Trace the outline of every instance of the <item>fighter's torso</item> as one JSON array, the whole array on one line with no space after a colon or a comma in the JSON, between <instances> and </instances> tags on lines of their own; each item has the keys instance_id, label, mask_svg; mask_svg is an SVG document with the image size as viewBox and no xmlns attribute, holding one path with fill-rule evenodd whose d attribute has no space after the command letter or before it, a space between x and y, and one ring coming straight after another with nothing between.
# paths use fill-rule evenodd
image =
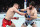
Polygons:
<instances>
[{"instance_id":1,"label":"fighter's torso","mask_svg":"<svg viewBox=\"0 0 40 27\"><path fill-rule=\"evenodd\" d=\"M12 8L8 10L5 17L6 19L11 20L11 17L12 19L14 14L15 14L14 10L12 10Z\"/></svg>"},{"instance_id":2,"label":"fighter's torso","mask_svg":"<svg viewBox=\"0 0 40 27\"><path fill-rule=\"evenodd\" d=\"M35 12L35 7L33 10L29 10L29 7L27 10L27 14L31 16L33 16ZM28 20L30 19L25 18Z\"/></svg>"},{"instance_id":3,"label":"fighter's torso","mask_svg":"<svg viewBox=\"0 0 40 27\"><path fill-rule=\"evenodd\" d=\"M27 11L28 15L32 15L30 16L34 15L34 10L29 10Z\"/></svg>"}]
</instances>

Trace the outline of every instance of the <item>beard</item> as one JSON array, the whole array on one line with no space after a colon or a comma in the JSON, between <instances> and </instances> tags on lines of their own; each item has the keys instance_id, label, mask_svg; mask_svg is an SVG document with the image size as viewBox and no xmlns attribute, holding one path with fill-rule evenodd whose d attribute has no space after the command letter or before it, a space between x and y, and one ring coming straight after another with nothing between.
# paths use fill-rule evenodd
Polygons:
<instances>
[{"instance_id":1,"label":"beard","mask_svg":"<svg viewBox=\"0 0 40 27\"><path fill-rule=\"evenodd\" d=\"M30 7L29 10L32 10L32 7Z\"/></svg>"}]
</instances>

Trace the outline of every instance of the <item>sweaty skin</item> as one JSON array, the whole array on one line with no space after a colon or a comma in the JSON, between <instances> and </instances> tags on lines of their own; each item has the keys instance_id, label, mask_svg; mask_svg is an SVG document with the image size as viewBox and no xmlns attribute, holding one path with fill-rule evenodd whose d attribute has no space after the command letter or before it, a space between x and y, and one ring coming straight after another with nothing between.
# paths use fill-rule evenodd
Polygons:
<instances>
[{"instance_id":1,"label":"sweaty skin","mask_svg":"<svg viewBox=\"0 0 40 27\"><path fill-rule=\"evenodd\" d=\"M30 14L30 17L32 17L27 20L32 20L37 18L37 10L34 8L31 10L30 11L28 7L27 12L29 16Z\"/></svg>"},{"instance_id":2,"label":"sweaty skin","mask_svg":"<svg viewBox=\"0 0 40 27\"><path fill-rule=\"evenodd\" d=\"M37 12L36 8L34 8L31 10L30 11L28 6L27 9L21 9L21 11L27 11L28 15L30 15L31 18L25 18L26 20L30 20L38 18L37 17Z\"/></svg>"},{"instance_id":3,"label":"sweaty skin","mask_svg":"<svg viewBox=\"0 0 40 27\"><path fill-rule=\"evenodd\" d=\"M25 18L25 20L30 20L30 21L37 18L37 10L35 8L31 8L33 9L31 10L30 11L28 6L27 9L21 9L21 11L27 11L28 15L30 15L30 18ZM25 25L23 23L21 27L28 27ZM33 24L32 27L37 27L36 24Z\"/></svg>"},{"instance_id":4,"label":"sweaty skin","mask_svg":"<svg viewBox=\"0 0 40 27\"><path fill-rule=\"evenodd\" d=\"M25 13L19 12L15 7L11 7L11 9L10 7L6 14L5 19L10 20L12 19L10 18L14 18L13 17L15 13L15 12L21 15L25 15Z\"/></svg>"},{"instance_id":5,"label":"sweaty skin","mask_svg":"<svg viewBox=\"0 0 40 27\"><path fill-rule=\"evenodd\" d=\"M10 7L6 14L5 19L10 20L12 19L10 18L13 18L14 13L15 15L14 9L17 9L14 7L11 8Z\"/></svg>"}]
</instances>

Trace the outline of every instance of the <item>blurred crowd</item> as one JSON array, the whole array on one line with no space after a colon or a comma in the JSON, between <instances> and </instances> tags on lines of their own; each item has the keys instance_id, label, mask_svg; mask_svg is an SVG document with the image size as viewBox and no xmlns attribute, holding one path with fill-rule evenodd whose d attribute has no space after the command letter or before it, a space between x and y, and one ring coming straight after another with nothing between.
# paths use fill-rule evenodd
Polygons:
<instances>
[{"instance_id":1,"label":"blurred crowd","mask_svg":"<svg viewBox=\"0 0 40 27\"><path fill-rule=\"evenodd\" d=\"M6 7L2 7L0 8L0 12L7 12L8 8L8 6Z\"/></svg>"},{"instance_id":2,"label":"blurred crowd","mask_svg":"<svg viewBox=\"0 0 40 27\"><path fill-rule=\"evenodd\" d=\"M40 5L37 5L35 6L38 12L40 12Z\"/></svg>"},{"instance_id":3,"label":"blurred crowd","mask_svg":"<svg viewBox=\"0 0 40 27\"><path fill-rule=\"evenodd\" d=\"M0 0L0 12L6 12L10 6L11 8L13 4L16 3L20 4L20 8L24 8L22 7L24 3L24 1L22 0L18 1L20 0Z\"/></svg>"},{"instance_id":4,"label":"blurred crowd","mask_svg":"<svg viewBox=\"0 0 40 27\"><path fill-rule=\"evenodd\" d=\"M10 7L7 6L5 7L0 8L0 12L7 12L8 8ZM40 11L40 5L36 5L35 8L36 8L39 13Z\"/></svg>"},{"instance_id":5,"label":"blurred crowd","mask_svg":"<svg viewBox=\"0 0 40 27\"><path fill-rule=\"evenodd\" d=\"M11 7L12 7L13 3L17 3L20 4L20 9L24 8L24 1L22 0L18 1L20 0L3 0L5 1L1 0L0 1L1 1L0 4L0 12L7 12L8 8ZM37 0L36 1L34 0L32 1L36 2L36 5L35 6L38 12L40 12L40 0L39 1ZM33 0L28 0L27 3L27 7L29 4L29 3Z\"/></svg>"}]
</instances>

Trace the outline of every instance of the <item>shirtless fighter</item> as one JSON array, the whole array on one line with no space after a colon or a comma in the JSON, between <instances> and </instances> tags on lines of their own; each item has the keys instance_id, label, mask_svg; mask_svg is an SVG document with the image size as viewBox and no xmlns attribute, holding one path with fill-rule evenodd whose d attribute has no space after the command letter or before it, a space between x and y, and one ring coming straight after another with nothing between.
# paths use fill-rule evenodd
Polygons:
<instances>
[{"instance_id":1,"label":"shirtless fighter","mask_svg":"<svg viewBox=\"0 0 40 27\"><path fill-rule=\"evenodd\" d=\"M25 23L23 23L21 27L27 27L29 23L32 27L37 27L34 21L33 20L37 18L37 11L35 7L35 3L32 1L33 2L29 3L29 7L26 8L28 9L22 9L19 11L25 11L23 12L28 11L26 12L27 14L25 16Z\"/></svg>"},{"instance_id":2,"label":"shirtless fighter","mask_svg":"<svg viewBox=\"0 0 40 27\"><path fill-rule=\"evenodd\" d=\"M7 12L5 17L2 22L2 27L6 27L6 25L8 25L12 27L16 27L12 21L10 20L13 19L18 19L15 17L13 17L15 13L15 12L21 15L25 15L25 13L20 12L17 10L19 5L16 3L12 6L14 7L9 8Z\"/></svg>"}]
</instances>

